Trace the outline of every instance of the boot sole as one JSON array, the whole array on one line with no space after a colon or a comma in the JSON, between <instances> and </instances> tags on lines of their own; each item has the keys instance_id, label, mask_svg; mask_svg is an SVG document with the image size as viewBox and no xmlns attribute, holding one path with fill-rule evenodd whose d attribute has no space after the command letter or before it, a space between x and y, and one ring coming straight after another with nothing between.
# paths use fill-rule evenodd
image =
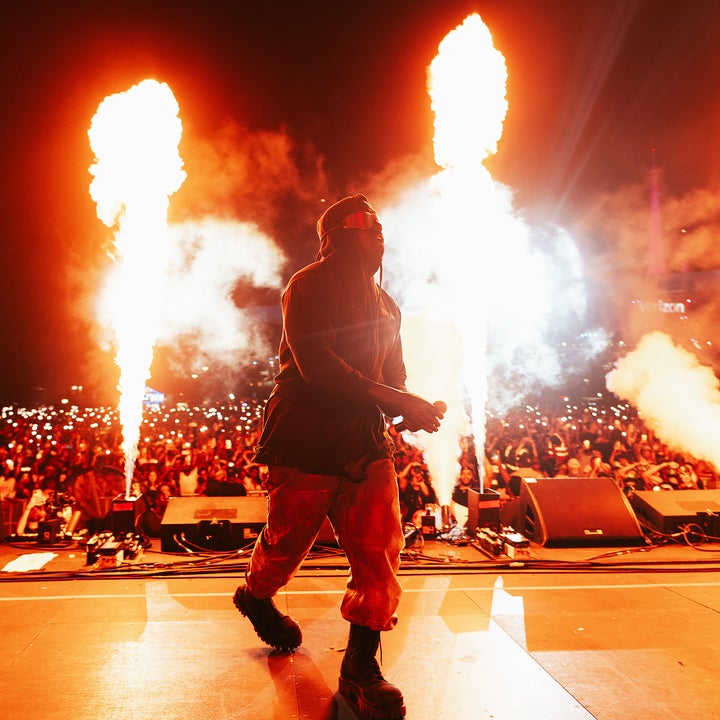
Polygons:
<instances>
[{"instance_id":1,"label":"boot sole","mask_svg":"<svg viewBox=\"0 0 720 720\"><path fill-rule=\"evenodd\" d=\"M339 692L342 697L351 704L359 717L363 720L403 720L406 714L406 708L403 702L389 707L385 706L381 707L369 702L364 696L361 689L354 683L340 676L339 681Z\"/></svg>"},{"instance_id":2,"label":"boot sole","mask_svg":"<svg viewBox=\"0 0 720 720\"><path fill-rule=\"evenodd\" d=\"M256 626L252 619L246 602L244 596L244 586L237 588L233 597L233 603L239 612L250 621L258 637L267 645L277 650L287 652L292 652L299 647L302 641L301 637L296 643L278 641L276 638L261 630Z\"/></svg>"}]
</instances>

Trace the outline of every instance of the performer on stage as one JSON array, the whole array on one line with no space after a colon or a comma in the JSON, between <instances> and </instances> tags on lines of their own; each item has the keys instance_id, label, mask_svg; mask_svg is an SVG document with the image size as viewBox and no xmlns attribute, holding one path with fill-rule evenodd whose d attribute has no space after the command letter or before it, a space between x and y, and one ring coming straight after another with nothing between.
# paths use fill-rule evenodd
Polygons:
<instances>
[{"instance_id":1,"label":"performer on stage","mask_svg":"<svg viewBox=\"0 0 720 720\"><path fill-rule=\"evenodd\" d=\"M283 329L279 350L279 372L265 410L263 429L254 460L268 466L268 522L257 540L246 573L246 583L237 589L233 603L252 623L259 637L271 647L292 651L303 642L299 624L276 608L271 598L290 580L311 548L326 516L330 519L339 544L348 557L350 573L340 612L350 624L349 639L340 670L339 691L365 714L384 719L402 718L405 711L401 691L383 678L375 657L382 632L394 628L401 591L396 575L404 542L393 459L394 446L386 430L386 417L402 416L409 430L437 431L443 412L430 402L405 390L406 374L401 347L399 307L373 279L381 266L385 241L378 217L364 195L359 194L338 200L323 213L316 225L321 245L317 260L294 274L282 295Z\"/></svg>"}]
</instances>

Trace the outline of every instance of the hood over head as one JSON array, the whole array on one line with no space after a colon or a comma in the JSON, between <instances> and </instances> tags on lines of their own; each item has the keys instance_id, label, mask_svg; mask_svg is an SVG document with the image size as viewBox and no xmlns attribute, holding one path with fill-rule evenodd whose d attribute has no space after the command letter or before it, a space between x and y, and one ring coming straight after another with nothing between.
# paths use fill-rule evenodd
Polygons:
<instances>
[{"instance_id":1,"label":"hood over head","mask_svg":"<svg viewBox=\"0 0 720 720\"><path fill-rule=\"evenodd\" d=\"M317 222L317 231L320 242L320 256L326 257L336 250L346 245L352 244L357 235L356 230L361 229L368 229L378 220L375 212L364 194L356 194L341 199L326 209Z\"/></svg>"}]
</instances>

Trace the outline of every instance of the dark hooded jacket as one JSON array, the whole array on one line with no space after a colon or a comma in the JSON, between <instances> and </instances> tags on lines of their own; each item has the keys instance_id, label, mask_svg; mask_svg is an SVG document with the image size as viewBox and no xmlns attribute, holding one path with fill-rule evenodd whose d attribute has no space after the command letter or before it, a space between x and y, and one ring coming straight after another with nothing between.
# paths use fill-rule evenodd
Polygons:
<instances>
[{"instance_id":1,"label":"dark hooded jacket","mask_svg":"<svg viewBox=\"0 0 720 720\"><path fill-rule=\"evenodd\" d=\"M362 268L356 231L340 229L322 238L322 258L297 272L290 280L282 296L283 331L279 349L279 371L275 379L275 386L266 406L263 431L256 452L255 461L269 465L298 467L305 472L332 475L345 475L361 480L363 467L377 458L392 457L394 447L386 431L384 415L369 395L370 382L382 383L398 389L405 389L406 373L403 361L400 334L400 312L396 304Z\"/></svg>"}]
</instances>

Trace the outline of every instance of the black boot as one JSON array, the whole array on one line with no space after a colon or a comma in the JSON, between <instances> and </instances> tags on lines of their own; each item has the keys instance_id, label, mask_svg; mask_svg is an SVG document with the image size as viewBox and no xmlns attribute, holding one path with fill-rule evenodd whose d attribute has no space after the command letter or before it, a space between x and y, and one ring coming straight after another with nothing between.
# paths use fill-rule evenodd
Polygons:
<instances>
[{"instance_id":1,"label":"black boot","mask_svg":"<svg viewBox=\"0 0 720 720\"><path fill-rule=\"evenodd\" d=\"M351 624L349 637L341 667L339 682L339 691L341 695L355 705L361 718L371 720L401 720L405 715L405 708L402 695L398 688L385 680L375 657L380 641L380 633L364 626Z\"/></svg>"},{"instance_id":2,"label":"black boot","mask_svg":"<svg viewBox=\"0 0 720 720\"><path fill-rule=\"evenodd\" d=\"M233 602L238 610L250 620L257 634L262 641L274 648L285 651L292 651L302 644L302 635L300 627L293 619L279 612L271 598L255 598L249 591L246 585L237 588L233 598Z\"/></svg>"}]
</instances>

